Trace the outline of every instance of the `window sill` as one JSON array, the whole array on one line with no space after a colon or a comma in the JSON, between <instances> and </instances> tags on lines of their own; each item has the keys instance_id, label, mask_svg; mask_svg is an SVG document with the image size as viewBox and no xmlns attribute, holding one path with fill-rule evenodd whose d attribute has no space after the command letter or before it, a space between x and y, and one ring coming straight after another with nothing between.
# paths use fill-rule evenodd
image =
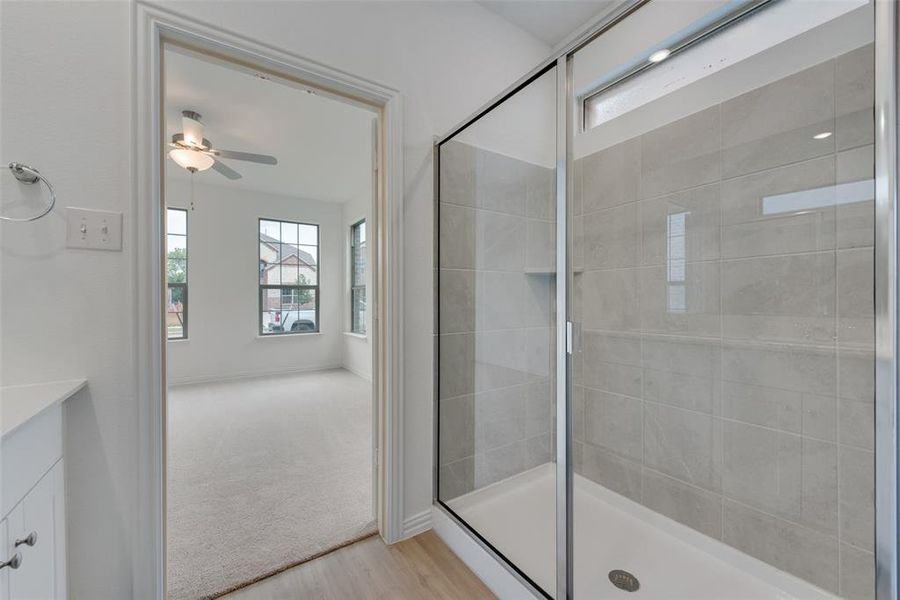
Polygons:
<instances>
[{"instance_id":1,"label":"window sill","mask_svg":"<svg viewBox=\"0 0 900 600\"><path fill-rule=\"evenodd\" d=\"M257 334L256 337L258 339L281 339L286 338L288 339L295 338L293 339L314 336L321 336L323 332L297 332L299 333L279 334L275 334L263 335Z\"/></svg>"},{"instance_id":2,"label":"window sill","mask_svg":"<svg viewBox=\"0 0 900 600\"><path fill-rule=\"evenodd\" d=\"M167 343L185 343L189 341L189 338L184 337L186 338L170 338L172 339L167 338Z\"/></svg>"},{"instance_id":3,"label":"window sill","mask_svg":"<svg viewBox=\"0 0 900 600\"><path fill-rule=\"evenodd\" d=\"M363 340L369 339L368 338L367 334L363 334L352 332L344 332L344 335L350 337Z\"/></svg>"}]
</instances>

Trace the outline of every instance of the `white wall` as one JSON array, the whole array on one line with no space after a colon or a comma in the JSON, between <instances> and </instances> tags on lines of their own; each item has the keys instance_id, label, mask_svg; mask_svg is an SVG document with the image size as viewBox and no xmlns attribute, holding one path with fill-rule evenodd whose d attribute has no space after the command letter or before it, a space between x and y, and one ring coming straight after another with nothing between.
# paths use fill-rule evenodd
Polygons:
<instances>
[{"instance_id":1,"label":"white wall","mask_svg":"<svg viewBox=\"0 0 900 600\"><path fill-rule=\"evenodd\" d=\"M352 327L350 312L351 301L350 286L350 236L351 226L363 219L366 220L368 239L370 230L372 198L361 197L342 205L342 234L344 254L343 265L343 302L341 308L343 317L342 332L342 366L363 378L372 380L372 348L370 331L372 331L371 304L372 292L372 268L366 268L365 279L367 290L367 308L365 316L366 336L350 333ZM371 266L372 245L367 239L366 250L366 264Z\"/></svg>"},{"instance_id":2,"label":"white wall","mask_svg":"<svg viewBox=\"0 0 900 600\"><path fill-rule=\"evenodd\" d=\"M238 189L227 185L194 184L194 209L190 211L190 183L168 177L166 188L167 206L188 209L188 339L169 341L167 348L169 382L173 384L338 367L341 363L343 240L341 222L343 205ZM258 336L258 221L260 217L319 224L320 334Z\"/></svg>"},{"instance_id":3,"label":"white wall","mask_svg":"<svg viewBox=\"0 0 900 600\"><path fill-rule=\"evenodd\" d=\"M82 377L89 378L89 389L65 406L65 436L70 584L73 598L128 598L131 594L131 560L136 531L137 450L137 414L134 360L134 260L132 236L125 236L123 253L65 250L64 206L129 211L132 194L132 107L129 6L123 3L83 4L3 1L0 7L0 158L4 163L15 160L33 165L50 178L59 197L60 208L36 223L2 225L0 325L2 332L2 385ZM4 199L21 192L5 171L0 177Z\"/></svg>"},{"instance_id":4,"label":"white wall","mask_svg":"<svg viewBox=\"0 0 900 600\"><path fill-rule=\"evenodd\" d=\"M133 3L125 2L0 1L0 141L0 160L32 163L53 180L61 205L122 210L126 229L123 253L64 250L63 210L35 224L2 226L2 376L4 385L83 376L90 378L90 392L68 407L66 419L69 520L69 570L71 598L97 600L149 597L133 573L146 573L149 566L136 561L152 540L148 516L137 514L139 477L148 477L146 457L139 461L135 328L132 321L137 300L134 243L134 155ZM443 132L524 73L547 53L546 46L476 4L455 2L280 2L232 1L163 3L165 7L400 90L404 96L405 240L405 306L404 423L406 439L404 511L409 518L428 510L431 501L432 397L432 136ZM3 174L3 193L10 193L8 174Z\"/></svg>"}]
</instances>

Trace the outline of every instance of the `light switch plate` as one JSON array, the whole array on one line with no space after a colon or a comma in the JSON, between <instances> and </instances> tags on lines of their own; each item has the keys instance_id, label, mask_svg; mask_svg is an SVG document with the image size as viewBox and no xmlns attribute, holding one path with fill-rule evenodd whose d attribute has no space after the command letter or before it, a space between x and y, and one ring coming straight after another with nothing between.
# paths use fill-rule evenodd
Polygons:
<instances>
[{"instance_id":1,"label":"light switch plate","mask_svg":"<svg viewBox=\"0 0 900 600\"><path fill-rule=\"evenodd\" d=\"M67 231L67 248L75 248L114 251L122 251L122 225L123 217L121 212L104 211L71 207L66 207Z\"/></svg>"}]
</instances>

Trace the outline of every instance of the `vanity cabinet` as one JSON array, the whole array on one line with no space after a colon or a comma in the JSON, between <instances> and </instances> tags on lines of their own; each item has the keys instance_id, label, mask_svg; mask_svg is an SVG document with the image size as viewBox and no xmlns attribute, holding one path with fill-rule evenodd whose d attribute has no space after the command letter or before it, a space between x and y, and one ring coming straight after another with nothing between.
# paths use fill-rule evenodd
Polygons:
<instances>
[{"instance_id":1,"label":"vanity cabinet","mask_svg":"<svg viewBox=\"0 0 900 600\"><path fill-rule=\"evenodd\" d=\"M0 570L0 600L64 600L66 596L66 573L65 544L66 528L62 417L63 401L83 388L84 382L62 382L38 386L24 386L0 389L0 408L2 412L2 447L0 451L2 482L0 486L0 563L6 564Z\"/></svg>"},{"instance_id":2,"label":"vanity cabinet","mask_svg":"<svg viewBox=\"0 0 900 600\"><path fill-rule=\"evenodd\" d=\"M20 553L21 563L16 570L8 570L8 598L13 599L56 599L65 597L64 574L64 541L64 495L62 480L63 463L59 461L39 481L13 510L6 519L6 555Z\"/></svg>"}]
</instances>

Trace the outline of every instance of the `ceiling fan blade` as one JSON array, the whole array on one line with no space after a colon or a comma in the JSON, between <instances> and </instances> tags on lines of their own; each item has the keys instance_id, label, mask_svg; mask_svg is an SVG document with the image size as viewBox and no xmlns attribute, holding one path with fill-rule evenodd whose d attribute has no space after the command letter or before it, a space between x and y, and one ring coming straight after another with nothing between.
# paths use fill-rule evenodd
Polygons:
<instances>
[{"instance_id":1,"label":"ceiling fan blade","mask_svg":"<svg viewBox=\"0 0 900 600\"><path fill-rule=\"evenodd\" d=\"M213 149L208 152L218 157L240 160L270 165L276 165L278 161L274 156L235 151L217 149Z\"/></svg>"},{"instance_id":2,"label":"ceiling fan blade","mask_svg":"<svg viewBox=\"0 0 900 600\"><path fill-rule=\"evenodd\" d=\"M212 168L229 179L234 180L239 179L243 176L220 161L215 160L212 166Z\"/></svg>"}]
</instances>

